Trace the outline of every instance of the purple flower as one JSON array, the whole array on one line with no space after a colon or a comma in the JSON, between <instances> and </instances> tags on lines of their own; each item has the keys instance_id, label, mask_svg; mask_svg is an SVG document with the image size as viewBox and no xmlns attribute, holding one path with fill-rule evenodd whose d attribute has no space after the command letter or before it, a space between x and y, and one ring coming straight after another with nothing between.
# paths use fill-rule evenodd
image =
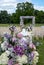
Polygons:
<instances>
[{"instance_id":1,"label":"purple flower","mask_svg":"<svg viewBox=\"0 0 44 65\"><path fill-rule=\"evenodd\" d=\"M8 65L13 65L13 59L11 59L8 61Z\"/></svg>"},{"instance_id":2,"label":"purple flower","mask_svg":"<svg viewBox=\"0 0 44 65\"><path fill-rule=\"evenodd\" d=\"M8 39L11 38L11 35L7 33L5 33L4 36L5 37Z\"/></svg>"},{"instance_id":3,"label":"purple flower","mask_svg":"<svg viewBox=\"0 0 44 65\"><path fill-rule=\"evenodd\" d=\"M32 59L34 57L34 53L32 51L31 55Z\"/></svg>"},{"instance_id":4,"label":"purple flower","mask_svg":"<svg viewBox=\"0 0 44 65\"><path fill-rule=\"evenodd\" d=\"M29 53L29 61L31 61L33 59L34 55L33 53Z\"/></svg>"},{"instance_id":5,"label":"purple flower","mask_svg":"<svg viewBox=\"0 0 44 65\"><path fill-rule=\"evenodd\" d=\"M18 33L17 36L18 38L22 38L24 36L20 33Z\"/></svg>"},{"instance_id":6,"label":"purple flower","mask_svg":"<svg viewBox=\"0 0 44 65\"><path fill-rule=\"evenodd\" d=\"M15 28L15 26L12 26L8 29L13 32L14 32Z\"/></svg>"},{"instance_id":7,"label":"purple flower","mask_svg":"<svg viewBox=\"0 0 44 65\"><path fill-rule=\"evenodd\" d=\"M25 48L26 50L27 46L27 41L22 38L22 39L19 40L19 44Z\"/></svg>"},{"instance_id":8,"label":"purple flower","mask_svg":"<svg viewBox=\"0 0 44 65\"><path fill-rule=\"evenodd\" d=\"M8 44L8 48L11 48L13 46L10 44Z\"/></svg>"},{"instance_id":9,"label":"purple flower","mask_svg":"<svg viewBox=\"0 0 44 65\"><path fill-rule=\"evenodd\" d=\"M12 39L12 42L16 42L17 40L14 36Z\"/></svg>"},{"instance_id":10,"label":"purple flower","mask_svg":"<svg viewBox=\"0 0 44 65\"><path fill-rule=\"evenodd\" d=\"M18 45L14 47L14 51L16 54L17 55L23 55L24 54L24 50L23 47L22 47Z\"/></svg>"}]
</instances>

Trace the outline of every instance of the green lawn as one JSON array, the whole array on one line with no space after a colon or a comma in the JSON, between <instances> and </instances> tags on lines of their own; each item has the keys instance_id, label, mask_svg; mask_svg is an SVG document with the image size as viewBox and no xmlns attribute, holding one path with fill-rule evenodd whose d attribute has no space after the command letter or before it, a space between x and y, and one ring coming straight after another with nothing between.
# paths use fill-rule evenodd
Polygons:
<instances>
[{"instance_id":1,"label":"green lawn","mask_svg":"<svg viewBox=\"0 0 44 65\"><path fill-rule=\"evenodd\" d=\"M39 46L38 50L39 54L39 63L36 65L44 65L44 38L41 43L43 43Z\"/></svg>"},{"instance_id":2,"label":"green lawn","mask_svg":"<svg viewBox=\"0 0 44 65\"><path fill-rule=\"evenodd\" d=\"M0 24L0 27L5 27L13 25L18 26L20 25L18 24Z\"/></svg>"},{"instance_id":3,"label":"green lawn","mask_svg":"<svg viewBox=\"0 0 44 65\"><path fill-rule=\"evenodd\" d=\"M44 26L44 24L35 24L35 26Z\"/></svg>"},{"instance_id":4,"label":"green lawn","mask_svg":"<svg viewBox=\"0 0 44 65\"><path fill-rule=\"evenodd\" d=\"M0 27L5 27L13 25L18 26L21 24L0 24ZM44 26L44 24L35 24L35 26ZM25 26L29 26L31 24L29 23L30 24L25 24Z\"/></svg>"},{"instance_id":5,"label":"green lawn","mask_svg":"<svg viewBox=\"0 0 44 65\"><path fill-rule=\"evenodd\" d=\"M41 43L37 48L37 50L39 54L39 61L37 65L44 65L44 39L40 38L39 37L38 41ZM36 40L36 41L37 41L37 40Z\"/></svg>"}]
</instances>

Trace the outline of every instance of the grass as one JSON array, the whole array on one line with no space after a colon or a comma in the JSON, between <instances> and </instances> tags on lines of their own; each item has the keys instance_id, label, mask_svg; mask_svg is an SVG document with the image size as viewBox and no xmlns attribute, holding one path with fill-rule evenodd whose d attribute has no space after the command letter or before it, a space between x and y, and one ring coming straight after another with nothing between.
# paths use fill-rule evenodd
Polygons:
<instances>
[{"instance_id":1,"label":"grass","mask_svg":"<svg viewBox=\"0 0 44 65\"><path fill-rule=\"evenodd\" d=\"M44 26L44 24L35 24L35 26Z\"/></svg>"},{"instance_id":2,"label":"grass","mask_svg":"<svg viewBox=\"0 0 44 65\"><path fill-rule=\"evenodd\" d=\"M5 27L9 26L9 24L0 24L0 27Z\"/></svg>"},{"instance_id":3,"label":"grass","mask_svg":"<svg viewBox=\"0 0 44 65\"><path fill-rule=\"evenodd\" d=\"M12 25L19 26L19 24L0 24L0 27L7 27Z\"/></svg>"},{"instance_id":4,"label":"grass","mask_svg":"<svg viewBox=\"0 0 44 65\"><path fill-rule=\"evenodd\" d=\"M0 27L5 27L13 25L18 26L21 24L0 24ZM35 24L35 26L38 26L36 27L40 26L44 26L44 24ZM31 24L29 23L27 24L25 24L25 26L29 26Z\"/></svg>"},{"instance_id":5,"label":"grass","mask_svg":"<svg viewBox=\"0 0 44 65\"><path fill-rule=\"evenodd\" d=\"M39 54L39 61L37 65L44 65L44 39L40 38L38 38L38 41L43 44L40 44L37 48L37 50Z\"/></svg>"},{"instance_id":6,"label":"grass","mask_svg":"<svg viewBox=\"0 0 44 65\"><path fill-rule=\"evenodd\" d=\"M44 38L42 41L42 45L40 45L38 49L39 55L39 61L37 65L44 65Z\"/></svg>"},{"instance_id":7,"label":"grass","mask_svg":"<svg viewBox=\"0 0 44 65\"><path fill-rule=\"evenodd\" d=\"M35 26L38 26L36 27L40 26L44 26L44 24L36 24L35 22ZM28 26L32 23L28 23L28 24L25 25Z\"/></svg>"}]
</instances>

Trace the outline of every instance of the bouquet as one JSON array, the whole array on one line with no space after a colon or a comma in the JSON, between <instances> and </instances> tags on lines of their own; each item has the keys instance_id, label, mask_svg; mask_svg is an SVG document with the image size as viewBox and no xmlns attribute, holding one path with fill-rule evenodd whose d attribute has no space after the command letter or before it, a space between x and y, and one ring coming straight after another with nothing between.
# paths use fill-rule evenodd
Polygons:
<instances>
[{"instance_id":1,"label":"bouquet","mask_svg":"<svg viewBox=\"0 0 44 65\"><path fill-rule=\"evenodd\" d=\"M12 32L9 34L10 33L5 33L4 36L3 40L4 39L2 43L1 44L1 49L0 60L0 64L14 65L20 65L27 64L36 65L36 63L37 63L39 58L39 54L36 50L36 47L32 41L32 32L28 32L24 27L19 33L17 30L15 26L12 26L8 29ZM15 32L15 37L14 35Z\"/></svg>"}]
</instances>

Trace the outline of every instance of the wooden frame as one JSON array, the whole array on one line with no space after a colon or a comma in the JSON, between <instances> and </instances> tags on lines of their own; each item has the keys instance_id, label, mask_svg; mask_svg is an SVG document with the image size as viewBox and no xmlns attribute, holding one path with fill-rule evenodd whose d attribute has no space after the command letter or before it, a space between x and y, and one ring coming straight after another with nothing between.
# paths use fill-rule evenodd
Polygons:
<instances>
[{"instance_id":1,"label":"wooden frame","mask_svg":"<svg viewBox=\"0 0 44 65\"><path fill-rule=\"evenodd\" d=\"M32 19L32 25L35 25L35 16L20 16L20 25L23 26L24 26L24 22L23 19Z\"/></svg>"}]
</instances>

